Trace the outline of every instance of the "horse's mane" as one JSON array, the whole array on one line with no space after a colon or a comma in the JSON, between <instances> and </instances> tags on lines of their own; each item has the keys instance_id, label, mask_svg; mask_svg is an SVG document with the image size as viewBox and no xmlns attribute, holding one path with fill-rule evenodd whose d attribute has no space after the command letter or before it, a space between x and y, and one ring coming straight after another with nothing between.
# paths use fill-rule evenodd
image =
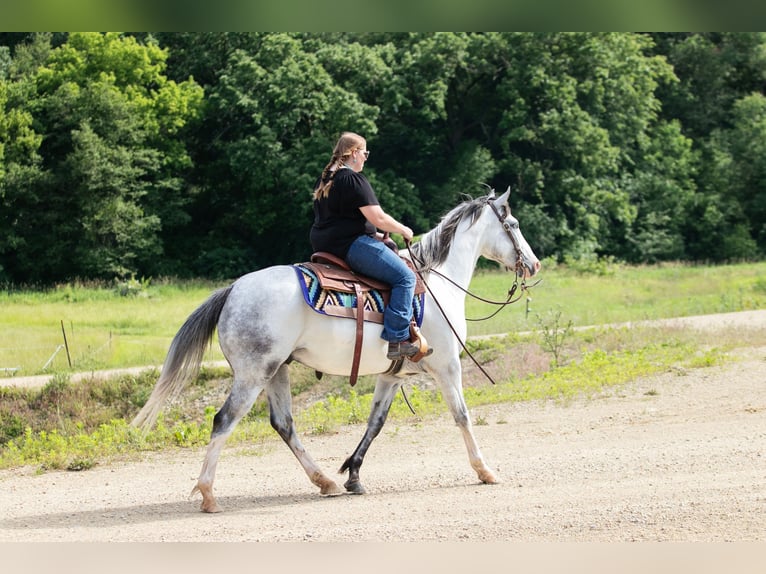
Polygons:
<instances>
[{"instance_id":1,"label":"horse's mane","mask_svg":"<svg viewBox=\"0 0 766 574\"><path fill-rule=\"evenodd\" d=\"M465 219L470 219L470 225L474 224L487 204L487 196L478 198L468 198L445 215L437 226L422 237L420 241L412 245L410 249L413 260L421 271L427 271L445 261L447 257L458 226Z\"/></svg>"}]
</instances>

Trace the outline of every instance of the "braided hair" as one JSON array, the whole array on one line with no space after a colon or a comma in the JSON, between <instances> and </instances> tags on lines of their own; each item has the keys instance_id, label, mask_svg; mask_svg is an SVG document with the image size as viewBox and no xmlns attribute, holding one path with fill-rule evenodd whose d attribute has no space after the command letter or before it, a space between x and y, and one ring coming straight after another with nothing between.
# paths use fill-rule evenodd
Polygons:
<instances>
[{"instance_id":1,"label":"braided hair","mask_svg":"<svg viewBox=\"0 0 766 574\"><path fill-rule=\"evenodd\" d=\"M318 184L314 191L313 199L315 200L327 197L332 186L334 176L354 150L363 148L366 142L362 136L352 132L343 132L335 145L332 157L330 161L323 170Z\"/></svg>"}]
</instances>

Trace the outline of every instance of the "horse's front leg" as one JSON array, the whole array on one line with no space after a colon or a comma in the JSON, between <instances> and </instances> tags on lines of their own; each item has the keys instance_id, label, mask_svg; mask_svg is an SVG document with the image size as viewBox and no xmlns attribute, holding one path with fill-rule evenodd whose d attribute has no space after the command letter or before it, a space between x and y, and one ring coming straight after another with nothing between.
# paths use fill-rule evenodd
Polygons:
<instances>
[{"instance_id":1,"label":"horse's front leg","mask_svg":"<svg viewBox=\"0 0 766 574\"><path fill-rule=\"evenodd\" d=\"M364 494L365 490L359 479L359 471L366 453L372 442L377 436L384 425L396 393L402 384L400 380L391 376L380 375L377 380L370 415L368 419L367 428L362 439L351 456L345 461L338 471L342 473L348 471L349 475L348 480L343 484L347 491L353 494Z\"/></svg>"},{"instance_id":2,"label":"horse's front leg","mask_svg":"<svg viewBox=\"0 0 766 574\"><path fill-rule=\"evenodd\" d=\"M319 487L321 495L334 495L342 493L340 487L322 471L305 449L297 435L292 414L292 405L287 365L282 365L267 386L267 395L270 411L270 421L272 426L282 438L301 464L312 483Z\"/></svg>"},{"instance_id":3,"label":"horse's front leg","mask_svg":"<svg viewBox=\"0 0 766 574\"><path fill-rule=\"evenodd\" d=\"M433 373L441 388L443 396L448 405L454 419L461 431L466 445L470 464L477 474L480 481L487 484L494 484L498 482L494 473L486 464L473 433L473 428L462 390L462 374L458 358L454 363L448 366L445 372L439 373Z\"/></svg>"}]
</instances>

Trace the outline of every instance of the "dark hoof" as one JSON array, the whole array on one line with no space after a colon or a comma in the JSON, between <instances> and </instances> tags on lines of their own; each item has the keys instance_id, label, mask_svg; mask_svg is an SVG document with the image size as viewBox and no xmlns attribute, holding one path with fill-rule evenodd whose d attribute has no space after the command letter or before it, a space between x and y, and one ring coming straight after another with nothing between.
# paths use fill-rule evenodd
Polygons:
<instances>
[{"instance_id":1,"label":"dark hoof","mask_svg":"<svg viewBox=\"0 0 766 574\"><path fill-rule=\"evenodd\" d=\"M344 485L347 492L351 494L366 494L366 491L362 485L360 481L356 480L354 481L347 481Z\"/></svg>"}]
</instances>

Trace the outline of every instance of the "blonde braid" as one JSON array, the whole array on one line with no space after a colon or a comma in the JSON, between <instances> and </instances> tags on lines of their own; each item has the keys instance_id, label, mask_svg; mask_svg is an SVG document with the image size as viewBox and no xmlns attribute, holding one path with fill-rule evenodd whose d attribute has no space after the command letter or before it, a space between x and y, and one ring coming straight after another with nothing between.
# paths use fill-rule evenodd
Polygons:
<instances>
[{"instance_id":1,"label":"blonde braid","mask_svg":"<svg viewBox=\"0 0 766 574\"><path fill-rule=\"evenodd\" d=\"M335 146L331 160L324 168L321 175L320 181L314 191L313 198L315 200L327 197L331 189L334 176L343 164L346 157L350 156L353 151L357 146L364 145L364 138L352 132L344 132L339 139Z\"/></svg>"},{"instance_id":2,"label":"blonde braid","mask_svg":"<svg viewBox=\"0 0 766 574\"><path fill-rule=\"evenodd\" d=\"M332 186L334 176L340 164L340 157L337 157L337 154L333 154L332 158L322 171L321 177L318 185L314 192L313 198L314 200L327 197Z\"/></svg>"}]
</instances>

